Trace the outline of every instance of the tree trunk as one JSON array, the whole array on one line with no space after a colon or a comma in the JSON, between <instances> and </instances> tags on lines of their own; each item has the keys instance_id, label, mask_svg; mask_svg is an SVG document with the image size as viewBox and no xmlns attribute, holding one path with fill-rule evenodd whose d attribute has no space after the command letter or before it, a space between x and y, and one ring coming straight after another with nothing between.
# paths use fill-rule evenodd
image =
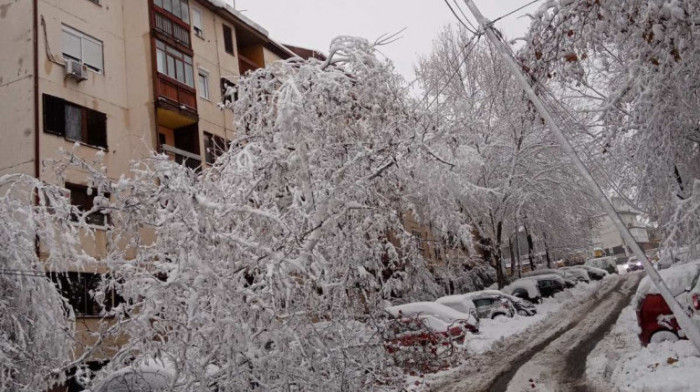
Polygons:
<instances>
[{"instance_id":1,"label":"tree trunk","mask_svg":"<svg viewBox=\"0 0 700 392\"><path fill-rule=\"evenodd\" d=\"M495 258L495 266L497 270L497 274L498 286L500 288L504 287L508 281L502 259L501 255L502 235L502 231L503 221L498 221L496 229L496 241L495 248L492 248L492 253Z\"/></svg>"},{"instance_id":2,"label":"tree trunk","mask_svg":"<svg viewBox=\"0 0 700 392\"><path fill-rule=\"evenodd\" d=\"M531 271L534 271L536 269L535 264L533 259L534 247L534 242L532 236L527 227L526 225L525 227L526 237L528 245L528 254L530 266Z\"/></svg>"},{"instance_id":3,"label":"tree trunk","mask_svg":"<svg viewBox=\"0 0 700 392\"><path fill-rule=\"evenodd\" d=\"M515 257L513 245L511 238L510 236L508 240L509 241L510 259L510 274L511 276L515 276Z\"/></svg>"},{"instance_id":4,"label":"tree trunk","mask_svg":"<svg viewBox=\"0 0 700 392\"><path fill-rule=\"evenodd\" d=\"M517 265L517 275L513 275L519 278L523 277L522 276L521 261L521 256L519 242L519 233L516 227L515 240L516 251Z\"/></svg>"},{"instance_id":5,"label":"tree trunk","mask_svg":"<svg viewBox=\"0 0 700 392\"><path fill-rule=\"evenodd\" d=\"M552 269L552 262L551 260L547 242L546 237L546 233L543 232L543 242L545 249L545 254L546 258L547 266L548 269Z\"/></svg>"}]
</instances>

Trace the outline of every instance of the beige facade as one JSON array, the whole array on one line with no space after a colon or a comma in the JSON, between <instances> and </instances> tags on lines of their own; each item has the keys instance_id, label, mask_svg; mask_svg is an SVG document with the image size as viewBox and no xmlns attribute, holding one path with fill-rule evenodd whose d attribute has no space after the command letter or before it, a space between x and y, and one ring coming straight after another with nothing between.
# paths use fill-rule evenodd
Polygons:
<instances>
[{"instance_id":1,"label":"beige facade","mask_svg":"<svg viewBox=\"0 0 700 392\"><path fill-rule=\"evenodd\" d=\"M219 7L207 0L19 0L0 5L0 44L4 50L0 60L0 114L3 121L0 149L0 174L21 173L36 176L49 183L58 183L48 164L46 171L42 167L44 162L60 158L60 149L73 151L90 162L101 151L107 174L113 181L128 173L131 161L144 159L154 152L165 152L173 159L199 170L207 167L207 157L214 159L221 150L212 151L210 142L215 135L225 143L235 137L233 112L219 108L222 97L222 79L235 84L242 72L265 66L271 62L295 56L290 50L270 39L265 30L229 7ZM90 202L88 194L78 195L86 184L87 174L74 169L67 174L64 185L70 193L72 202ZM83 250L98 259L105 255L109 239L106 226L94 236L82 238ZM77 322L79 341L90 342L88 332L97 330L100 319L85 308ZM109 271L98 263L72 275L90 278ZM75 354L81 354L79 343Z\"/></svg>"}]
</instances>

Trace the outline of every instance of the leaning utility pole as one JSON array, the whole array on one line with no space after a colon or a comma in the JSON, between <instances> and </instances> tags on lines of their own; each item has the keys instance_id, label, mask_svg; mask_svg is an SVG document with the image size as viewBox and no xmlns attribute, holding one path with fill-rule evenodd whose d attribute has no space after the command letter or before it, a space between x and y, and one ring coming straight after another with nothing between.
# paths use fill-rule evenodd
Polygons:
<instances>
[{"instance_id":1,"label":"leaning utility pole","mask_svg":"<svg viewBox=\"0 0 700 392\"><path fill-rule=\"evenodd\" d=\"M674 297L656 269L652 265L630 232L615 210L612 204L583 163L523 74L520 68L508 52L509 48L505 47L503 42L498 39L492 28L492 23L483 16L472 0L463 0L477 20L480 27L494 46L527 95L558 140L561 148L573 161L576 167L593 192L601 206L615 225L624 241L638 259L642 261L645 270L672 311L681 328L700 352L700 331Z\"/></svg>"}]
</instances>

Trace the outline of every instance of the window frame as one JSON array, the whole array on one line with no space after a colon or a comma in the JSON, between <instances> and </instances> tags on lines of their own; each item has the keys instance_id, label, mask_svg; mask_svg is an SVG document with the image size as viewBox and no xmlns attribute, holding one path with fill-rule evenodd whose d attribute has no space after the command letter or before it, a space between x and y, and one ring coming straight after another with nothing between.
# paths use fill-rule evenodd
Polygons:
<instances>
[{"instance_id":1,"label":"window frame","mask_svg":"<svg viewBox=\"0 0 700 392\"><path fill-rule=\"evenodd\" d=\"M66 60L70 60L77 61L86 66L86 68L95 73L102 75L105 73L104 48L104 43L100 40L65 24L61 24L61 38L63 41L64 34L68 34L80 39L80 52L81 50L80 58L76 58L66 53L62 43L61 53L65 61ZM84 41L90 42L99 46L100 50L101 64L99 68L96 65L85 62L85 56Z\"/></svg>"},{"instance_id":2,"label":"window frame","mask_svg":"<svg viewBox=\"0 0 700 392\"><path fill-rule=\"evenodd\" d=\"M192 30L194 31L194 35L204 40L204 33L202 19L202 13L200 9L192 6L191 13L191 22Z\"/></svg>"},{"instance_id":3,"label":"window frame","mask_svg":"<svg viewBox=\"0 0 700 392\"><path fill-rule=\"evenodd\" d=\"M153 0L153 6L167 13L173 17L188 25L192 24L191 23L191 13L189 9L189 0ZM172 6L173 2L177 2L180 6L180 10L179 14L176 14ZM165 7L165 2L171 5L170 9ZM186 19L184 18L182 12L185 11Z\"/></svg>"},{"instance_id":4,"label":"window frame","mask_svg":"<svg viewBox=\"0 0 700 392\"><path fill-rule=\"evenodd\" d=\"M187 53L168 44L165 41L155 38L156 48L156 70L159 74L167 77L192 89L195 89L194 70L193 57ZM178 78L180 73L178 70L182 71L182 80ZM188 76L191 77L191 84L188 84ZM171 65L173 74L170 74ZM181 69L177 68L181 65Z\"/></svg>"},{"instance_id":5,"label":"window frame","mask_svg":"<svg viewBox=\"0 0 700 392\"><path fill-rule=\"evenodd\" d=\"M197 88L199 92L198 96L203 99L210 101L210 96L211 96L210 92L209 83L209 72L199 67L197 72L198 78L197 77L198 83ZM200 81L202 82L200 87Z\"/></svg>"},{"instance_id":6,"label":"window frame","mask_svg":"<svg viewBox=\"0 0 700 392\"><path fill-rule=\"evenodd\" d=\"M89 147L108 150L108 137L107 114L75 104L62 98L46 94L42 94L42 105L43 127L43 132L58 136L62 136L67 141L77 142ZM78 109L80 113L81 140L76 140L68 136L67 131L67 123L66 108L69 106ZM99 136L95 128L91 126L91 122L97 119L100 123L100 127L103 131ZM94 144L90 141L100 140L104 140L104 144Z\"/></svg>"}]
</instances>

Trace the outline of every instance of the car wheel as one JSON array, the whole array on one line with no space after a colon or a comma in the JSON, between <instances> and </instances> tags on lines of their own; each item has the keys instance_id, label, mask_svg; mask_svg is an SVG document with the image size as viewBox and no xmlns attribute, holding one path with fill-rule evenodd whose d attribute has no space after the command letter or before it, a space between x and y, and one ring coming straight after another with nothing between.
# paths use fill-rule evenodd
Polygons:
<instances>
[{"instance_id":1,"label":"car wheel","mask_svg":"<svg viewBox=\"0 0 700 392\"><path fill-rule=\"evenodd\" d=\"M659 343L665 341L669 341L674 342L679 340L679 337L673 332L666 330L662 330L657 332L656 332L652 335L650 339L650 343Z\"/></svg>"},{"instance_id":2,"label":"car wheel","mask_svg":"<svg viewBox=\"0 0 700 392\"><path fill-rule=\"evenodd\" d=\"M529 316L528 312L527 312L524 310L518 310L518 315L523 316Z\"/></svg>"},{"instance_id":3,"label":"car wheel","mask_svg":"<svg viewBox=\"0 0 700 392\"><path fill-rule=\"evenodd\" d=\"M500 319L505 317L505 314L501 313L497 313L492 316L492 319Z\"/></svg>"}]
</instances>

